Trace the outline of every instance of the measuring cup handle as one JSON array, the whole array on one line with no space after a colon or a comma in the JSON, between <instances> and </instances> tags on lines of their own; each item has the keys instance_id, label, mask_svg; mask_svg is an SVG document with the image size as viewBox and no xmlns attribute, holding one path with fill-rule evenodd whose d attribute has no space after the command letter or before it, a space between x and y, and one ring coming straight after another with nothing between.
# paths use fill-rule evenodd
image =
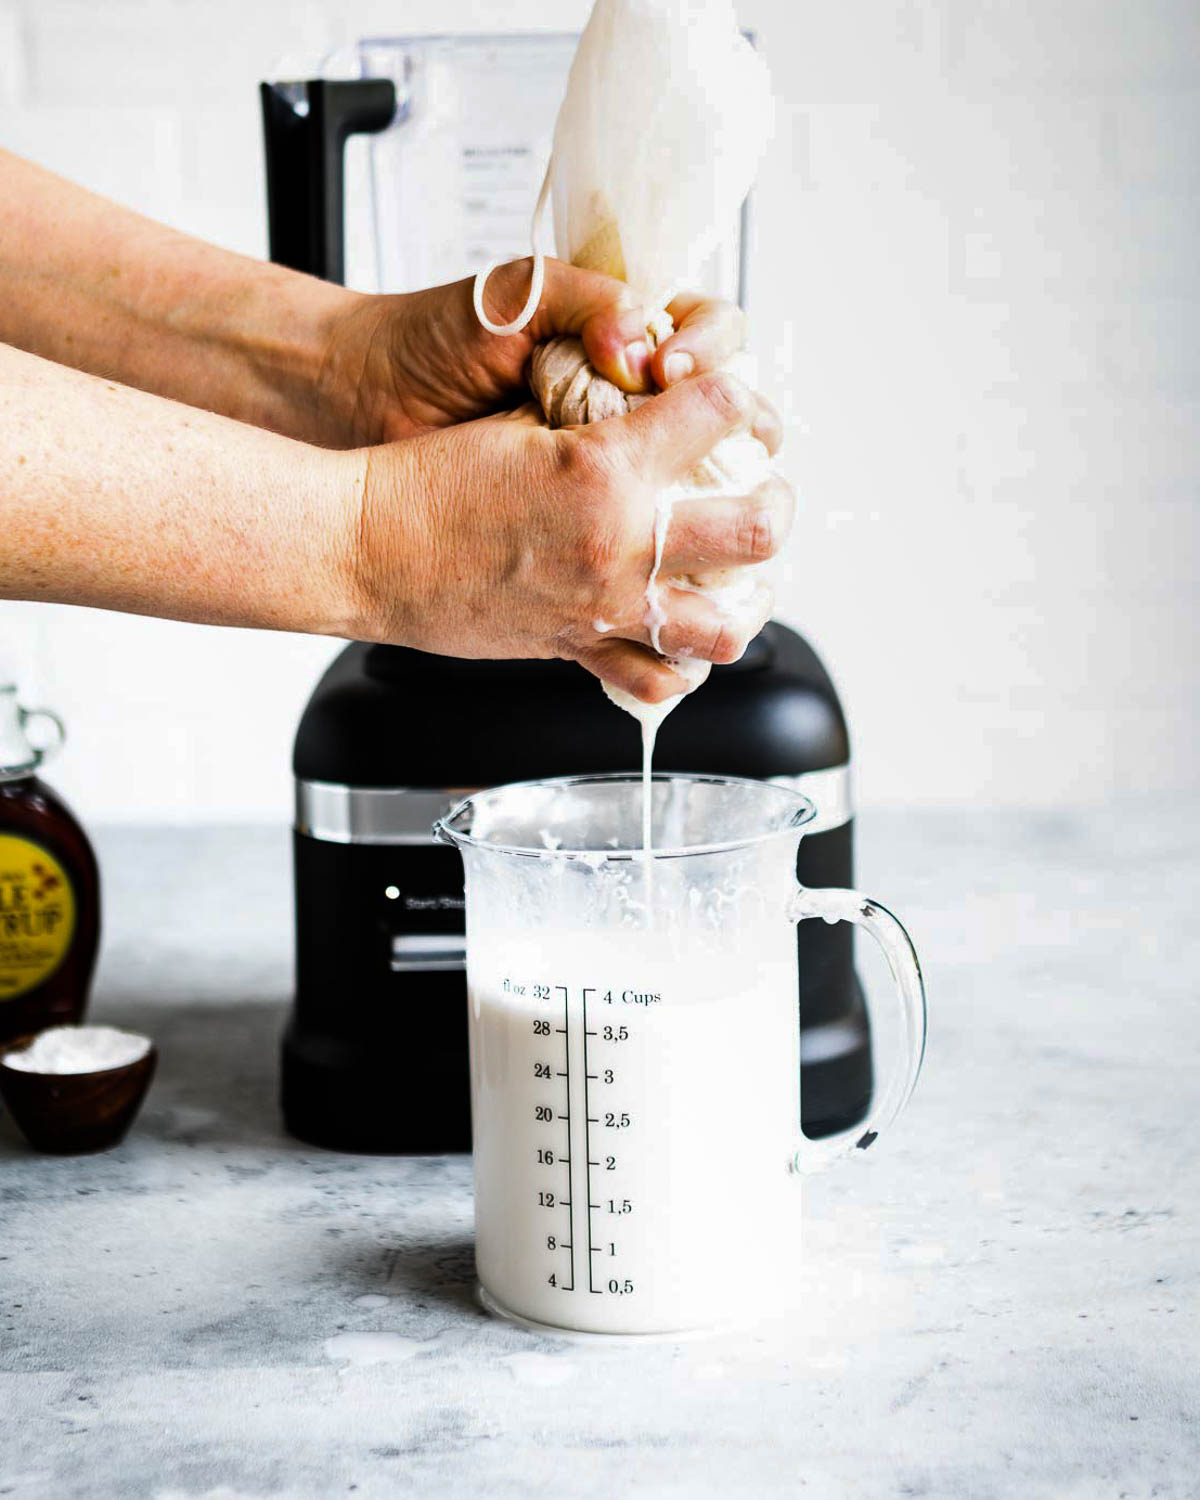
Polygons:
<instances>
[{"instance_id":1,"label":"measuring cup handle","mask_svg":"<svg viewBox=\"0 0 1200 1500\"><path fill-rule=\"evenodd\" d=\"M819 918L831 924L846 920L867 930L883 950L894 982L904 1041L902 1056L893 1066L885 1088L876 1095L876 1103L865 1121L852 1129L815 1141L800 1134L795 1145L791 1168L805 1174L822 1170L848 1150L865 1150L872 1145L881 1131L892 1123L910 1097L920 1072L925 1048L927 1024L924 985L916 952L905 928L887 909L856 891L830 888L814 890L800 887L794 896L789 914L794 922Z\"/></svg>"}]
</instances>

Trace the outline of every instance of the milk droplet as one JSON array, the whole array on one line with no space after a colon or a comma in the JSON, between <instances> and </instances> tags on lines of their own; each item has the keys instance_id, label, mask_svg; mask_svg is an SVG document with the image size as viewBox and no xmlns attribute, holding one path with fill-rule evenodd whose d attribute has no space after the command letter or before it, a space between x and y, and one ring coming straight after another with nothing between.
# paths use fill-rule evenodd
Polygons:
<instances>
[{"instance_id":1,"label":"milk droplet","mask_svg":"<svg viewBox=\"0 0 1200 1500\"><path fill-rule=\"evenodd\" d=\"M330 1360L360 1366L408 1361L419 1353L425 1346L421 1341L405 1337L393 1332L348 1332L339 1334L324 1340L324 1352Z\"/></svg>"},{"instance_id":2,"label":"milk droplet","mask_svg":"<svg viewBox=\"0 0 1200 1500\"><path fill-rule=\"evenodd\" d=\"M518 1384L539 1388L551 1388L567 1383L576 1373L575 1366L560 1357L530 1352L507 1356L501 1361L510 1368Z\"/></svg>"}]
</instances>

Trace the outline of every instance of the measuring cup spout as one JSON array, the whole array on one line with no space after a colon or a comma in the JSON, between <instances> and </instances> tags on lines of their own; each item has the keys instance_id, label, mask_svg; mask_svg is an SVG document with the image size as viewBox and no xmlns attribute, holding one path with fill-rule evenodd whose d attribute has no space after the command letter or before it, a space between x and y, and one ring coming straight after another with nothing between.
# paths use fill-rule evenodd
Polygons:
<instances>
[{"instance_id":1,"label":"measuring cup spout","mask_svg":"<svg viewBox=\"0 0 1200 1500\"><path fill-rule=\"evenodd\" d=\"M458 848L462 847L463 837L473 825L475 812L474 798L468 796L457 802L434 823L431 832L435 842Z\"/></svg>"}]
</instances>

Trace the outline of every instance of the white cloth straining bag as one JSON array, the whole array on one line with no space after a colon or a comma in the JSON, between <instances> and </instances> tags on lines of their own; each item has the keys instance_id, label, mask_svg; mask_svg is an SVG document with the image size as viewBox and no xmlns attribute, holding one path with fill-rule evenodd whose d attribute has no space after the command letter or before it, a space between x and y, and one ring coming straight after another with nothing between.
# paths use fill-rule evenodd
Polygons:
<instances>
[{"instance_id":1,"label":"white cloth straining bag","mask_svg":"<svg viewBox=\"0 0 1200 1500\"><path fill-rule=\"evenodd\" d=\"M545 275L539 238L546 201L551 200L558 258L625 280L646 309L649 337L662 341L673 329L666 307L678 290L699 285L706 262L733 227L771 133L774 110L766 65L738 28L732 0L596 0L571 68L554 135L552 156L533 221L534 276L523 312L509 324L495 324L485 315L484 290L490 266L475 281L475 310L484 326L501 335L520 331L536 312ZM529 380L551 426L593 421L619 414L646 397L628 397L590 368L580 340L560 337L535 351ZM745 435L722 442L684 485L661 497L656 524L656 552L660 557L672 503L686 495L747 494L772 471L764 447ZM648 588L648 619L657 646L657 560ZM717 591L733 609L746 590L731 578ZM646 706L606 687L617 702L642 716ZM682 664L694 687L707 673L707 664Z\"/></svg>"}]
</instances>

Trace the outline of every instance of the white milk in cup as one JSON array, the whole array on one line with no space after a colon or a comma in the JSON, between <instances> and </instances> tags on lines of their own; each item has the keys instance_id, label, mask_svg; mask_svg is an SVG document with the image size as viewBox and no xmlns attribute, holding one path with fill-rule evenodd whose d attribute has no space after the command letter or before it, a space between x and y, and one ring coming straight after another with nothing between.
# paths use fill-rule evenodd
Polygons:
<instances>
[{"instance_id":1,"label":"white milk in cup","mask_svg":"<svg viewBox=\"0 0 1200 1500\"><path fill-rule=\"evenodd\" d=\"M925 1037L924 993L915 954L899 921L857 892L801 890L795 876L797 843L814 810L804 797L773 784L700 775L653 777L654 854L642 849L642 782L638 776L569 777L491 789L464 800L437 825L436 836L460 848L464 858L476 1211L476 1256L481 1295L492 1310L530 1324L604 1334L665 1334L750 1322L779 1306L799 1253L801 1175L847 1149L866 1148L906 1102L919 1072ZM903 1056L868 1120L844 1137L810 1142L800 1131L799 1019L804 977L797 972L796 921L817 918L858 922L881 943L891 967L904 1038Z\"/></svg>"}]
</instances>

